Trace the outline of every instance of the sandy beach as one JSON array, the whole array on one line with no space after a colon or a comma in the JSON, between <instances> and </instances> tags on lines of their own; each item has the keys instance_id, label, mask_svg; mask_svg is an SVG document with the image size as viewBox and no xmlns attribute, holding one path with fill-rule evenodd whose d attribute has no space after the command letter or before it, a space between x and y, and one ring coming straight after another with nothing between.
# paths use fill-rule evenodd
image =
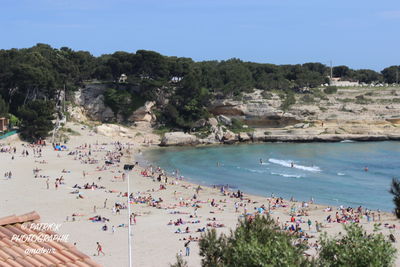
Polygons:
<instances>
[{"instance_id":1,"label":"sandy beach","mask_svg":"<svg viewBox=\"0 0 400 267\"><path fill-rule=\"evenodd\" d=\"M126 207L127 177L123 178L123 164L136 162L134 155L152 147L143 145L143 139L113 138L101 135L82 125L70 123L67 126L80 133L69 140L64 151L55 151L50 143L43 147L34 147L37 151L18 140L12 141L5 139L0 142L1 147L16 147L16 153L10 152L0 153L0 174L1 202L0 217L16 214L23 214L34 210L40 214L42 222L53 223L61 223L60 233L69 235L69 243L75 243L79 250L91 256L93 260L105 266L128 266L128 248L127 231L128 215ZM282 227L292 225L290 212L294 212L296 221L309 237L309 244L313 245L321 233L326 231L331 236L336 235L343 231L342 223L327 222L326 218L330 215L334 221L337 207L327 212L327 206L284 200L276 206L276 198L269 198L244 194L242 199L222 194L220 188L203 187L197 192L198 185L169 176L166 182L164 176L158 181L158 172L154 177L141 175L145 168L137 166L130 174L130 191L134 196L130 209L136 216L132 226L133 230L133 258L134 266L168 266L175 261L175 255L181 251L185 255L184 242L191 237L190 256L184 256L190 266L200 266L199 249L196 240L202 234L196 230L215 228L221 233L227 233L236 226L238 218L245 213L254 214L260 212L259 208L263 206ZM382 223L381 230L387 237L391 232L400 241L399 224L392 214L375 211L370 223L364 215L360 220L360 224L368 231L372 231L375 223ZM105 255L97 256L96 241L102 244ZM97 216L104 217L103 221L99 222L88 219ZM312 255L316 255L316 248L312 247L306 252ZM12 171L12 178L5 178L3 174ZM62 177L62 183L56 188L56 179ZM316 221L321 224L320 233L316 231ZM384 226L385 223L396 226L394 230ZM115 160L113 164L104 164L111 158ZM29 156L21 155L24 150L28 150ZM400 249L400 244L395 242L396 249ZM82 189L88 183L90 189ZM311 224L310 230L307 222L310 218ZM101 228L107 224L106 232ZM36 174L33 169L40 169ZM395 264L400 265L399 258ZM175 225L177 221L184 222Z\"/></svg>"}]
</instances>

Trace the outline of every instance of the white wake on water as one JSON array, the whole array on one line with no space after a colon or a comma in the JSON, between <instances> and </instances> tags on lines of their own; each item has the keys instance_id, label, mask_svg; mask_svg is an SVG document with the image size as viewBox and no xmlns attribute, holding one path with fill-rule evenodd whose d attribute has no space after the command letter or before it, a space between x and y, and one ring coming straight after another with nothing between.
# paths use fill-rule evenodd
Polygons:
<instances>
[{"instance_id":1,"label":"white wake on water","mask_svg":"<svg viewBox=\"0 0 400 267\"><path fill-rule=\"evenodd\" d=\"M237 169L242 169L242 170L254 173L258 173L262 174L263 173L267 173L267 171L263 170L259 170L247 168L239 167L241 166L236 166ZM267 167L266 169L268 169Z\"/></svg>"},{"instance_id":2,"label":"white wake on water","mask_svg":"<svg viewBox=\"0 0 400 267\"><path fill-rule=\"evenodd\" d=\"M300 175L291 174L279 173L271 172L272 175L277 175L289 178L301 178L304 176Z\"/></svg>"},{"instance_id":3,"label":"white wake on water","mask_svg":"<svg viewBox=\"0 0 400 267\"><path fill-rule=\"evenodd\" d=\"M293 168L299 169L312 172L319 172L322 170L317 166L305 166L294 163ZM292 162L294 161L286 160L282 160L270 158L268 161L272 163L277 164L282 166L291 168L292 166Z\"/></svg>"}]
</instances>

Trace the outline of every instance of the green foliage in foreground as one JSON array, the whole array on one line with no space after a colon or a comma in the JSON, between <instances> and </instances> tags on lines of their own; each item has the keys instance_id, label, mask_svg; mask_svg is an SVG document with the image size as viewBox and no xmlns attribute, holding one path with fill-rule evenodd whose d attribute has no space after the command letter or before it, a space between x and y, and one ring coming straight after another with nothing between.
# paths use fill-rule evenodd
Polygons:
<instances>
[{"instance_id":1,"label":"green foliage in foreground","mask_svg":"<svg viewBox=\"0 0 400 267\"><path fill-rule=\"evenodd\" d=\"M352 224L348 225L344 225L347 235L335 239L329 238L325 235L320 238L320 242L322 249L319 254L319 266L325 266L337 267L348 266L357 267L372 266L376 267L393 266L396 254L396 250L393 246L381 233L367 234L362 227L356 224Z\"/></svg>"},{"instance_id":2,"label":"green foliage in foreground","mask_svg":"<svg viewBox=\"0 0 400 267\"><path fill-rule=\"evenodd\" d=\"M186 261L184 260L182 256L178 256L177 254L176 258L176 262L175 264L171 264L170 267L188 267L188 265Z\"/></svg>"},{"instance_id":3,"label":"green foliage in foreground","mask_svg":"<svg viewBox=\"0 0 400 267\"><path fill-rule=\"evenodd\" d=\"M286 232L281 231L276 225L273 219L269 217L257 216L252 220L240 220L238 227L228 235L222 234L218 236L215 229L212 229L203 234L199 244L200 248L201 264L204 267L226 267L230 266L251 267L282 266L319 266L323 267L327 266L338 267L352 266L356 267L367 266L393 266L396 254L396 250L391 243L380 233L366 234L364 230L361 226L354 224L344 226L346 234L337 238L329 238L324 233L320 238L320 243L322 247L319 253L319 257L309 259L304 256L306 248L302 243L296 243L296 238ZM185 262L178 256L178 262L174 266L185 266Z\"/></svg>"},{"instance_id":4,"label":"green foliage in foreground","mask_svg":"<svg viewBox=\"0 0 400 267\"><path fill-rule=\"evenodd\" d=\"M298 246L293 245L294 237L289 235L285 232L280 232L272 218L260 216L251 221L247 220L241 220L239 225L236 230L231 232L229 236L223 235L217 236L215 229L207 231L203 236L199 244L200 248L200 256L202 256L202 266L206 267L239 266L245 267L256 266L311 266L310 262L302 255L306 247L300 245Z\"/></svg>"},{"instance_id":5,"label":"green foliage in foreground","mask_svg":"<svg viewBox=\"0 0 400 267\"><path fill-rule=\"evenodd\" d=\"M44 138L48 136L50 131L52 130L54 126L52 122L54 118L54 106L53 102L42 100L35 100L19 108L18 113L21 120L20 131L20 136L24 139L28 141L34 141L40 138Z\"/></svg>"}]
</instances>

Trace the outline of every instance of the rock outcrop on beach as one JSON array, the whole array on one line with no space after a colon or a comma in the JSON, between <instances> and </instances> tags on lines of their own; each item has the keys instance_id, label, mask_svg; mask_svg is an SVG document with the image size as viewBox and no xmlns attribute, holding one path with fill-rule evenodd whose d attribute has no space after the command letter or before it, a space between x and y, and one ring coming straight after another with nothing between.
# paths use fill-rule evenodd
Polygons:
<instances>
[{"instance_id":1,"label":"rock outcrop on beach","mask_svg":"<svg viewBox=\"0 0 400 267\"><path fill-rule=\"evenodd\" d=\"M152 111L152 109L156 103L153 101L147 101L143 106L134 111L130 117L128 119L129 122L146 122L150 123L155 121L157 119Z\"/></svg>"},{"instance_id":2,"label":"rock outcrop on beach","mask_svg":"<svg viewBox=\"0 0 400 267\"><path fill-rule=\"evenodd\" d=\"M111 137L133 137L134 134L132 130L126 127L121 126L114 124L102 124L100 125L95 127L95 132L104 136Z\"/></svg>"},{"instance_id":3,"label":"rock outcrop on beach","mask_svg":"<svg viewBox=\"0 0 400 267\"><path fill-rule=\"evenodd\" d=\"M199 139L194 135L189 134L182 132L169 132L171 133L166 133L161 140L161 145L164 146L179 146L192 145L196 145L200 143Z\"/></svg>"}]
</instances>

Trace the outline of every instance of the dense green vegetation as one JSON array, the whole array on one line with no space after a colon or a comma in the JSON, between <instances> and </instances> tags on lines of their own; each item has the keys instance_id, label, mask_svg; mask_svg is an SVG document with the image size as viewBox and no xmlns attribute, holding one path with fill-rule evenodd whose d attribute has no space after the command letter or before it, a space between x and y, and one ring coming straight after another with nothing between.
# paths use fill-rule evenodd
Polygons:
<instances>
[{"instance_id":1,"label":"dense green vegetation","mask_svg":"<svg viewBox=\"0 0 400 267\"><path fill-rule=\"evenodd\" d=\"M347 234L336 238L329 238L324 234L320 239L320 243L322 247L321 251L319 253L319 258L320 266L329 266L333 267L350 266L358 267L371 266L393 266L396 255L396 250L390 242L381 233L367 234L362 227L356 224L344 225L345 233Z\"/></svg>"},{"instance_id":2,"label":"dense green vegetation","mask_svg":"<svg viewBox=\"0 0 400 267\"><path fill-rule=\"evenodd\" d=\"M395 205L395 213L396 217L400 219L400 180L397 178L393 178L392 181L391 187L389 192L393 195L393 202Z\"/></svg>"},{"instance_id":3,"label":"dense green vegetation","mask_svg":"<svg viewBox=\"0 0 400 267\"><path fill-rule=\"evenodd\" d=\"M244 267L265 266L353 266L393 266L396 255L396 250L388 239L379 233L366 234L363 228L356 224L344 225L345 234L340 234L335 238L330 238L323 234L319 241L321 247L316 258L307 258L303 255L306 250L306 245L293 235L280 230L271 217L257 216L251 220L241 220L237 228L228 235L217 235L215 229L209 230L203 234L199 244L200 248L201 263L202 267L215 267L238 266ZM170 266L187 266L186 262L178 256L177 263Z\"/></svg>"},{"instance_id":4,"label":"dense green vegetation","mask_svg":"<svg viewBox=\"0 0 400 267\"><path fill-rule=\"evenodd\" d=\"M104 100L105 104L111 108L115 114L121 114L126 120L129 116L135 110L140 107L144 104L144 99L136 93L130 92L126 90L120 90L113 88L108 88L104 94Z\"/></svg>"},{"instance_id":5,"label":"dense green vegetation","mask_svg":"<svg viewBox=\"0 0 400 267\"><path fill-rule=\"evenodd\" d=\"M21 120L20 132L21 137L29 141L34 141L44 137L48 136L49 132L53 129L53 125L52 121L55 117L53 115L55 111L53 102L49 101L41 100L34 100L20 107L18 111L18 115Z\"/></svg>"},{"instance_id":6,"label":"dense green vegetation","mask_svg":"<svg viewBox=\"0 0 400 267\"><path fill-rule=\"evenodd\" d=\"M203 267L234 266L243 266L241 267L252 266L311 266L303 254L306 248L303 244L294 245L295 237L283 232L279 231L274 221L269 217L263 217L259 216L252 220L241 220L239 225L236 230L231 232L229 236L223 235L217 236L215 229L206 232L202 237L199 244Z\"/></svg>"},{"instance_id":7,"label":"dense green vegetation","mask_svg":"<svg viewBox=\"0 0 400 267\"><path fill-rule=\"evenodd\" d=\"M205 107L212 99L226 97L238 97L244 92L250 92L255 88L264 90L266 93L271 90L282 91L284 98L283 109L287 109L294 101L293 92L305 87L314 88L328 82L329 68L321 63L310 63L291 65L279 65L244 62L239 59L231 59L223 61L212 61L194 62L191 58L170 57L151 51L141 50L131 53L121 51L96 57L85 51L74 51L66 47L57 49L45 44L38 44L32 48L0 50L0 96L4 101L0 100L0 112L7 111L17 116L19 108L34 100L54 100L64 87L68 98L74 90L90 81L97 80L110 84L110 89L106 91L105 101L115 111L126 117L143 102L147 100L155 100L158 104L159 121L172 127L189 130L199 118L205 118L209 116ZM353 70L345 66L333 67L334 76L367 83L376 82L392 83L397 81L397 76L400 66L392 66L385 69L380 73L372 70ZM120 87L117 82L122 73L128 77L125 87Z\"/></svg>"},{"instance_id":8,"label":"dense green vegetation","mask_svg":"<svg viewBox=\"0 0 400 267\"><path fill-rule=\"evenodd\" d=\"M8 105L0 95L0 117L8 116L9 109Z\"/></svg>"}]
</instances>

